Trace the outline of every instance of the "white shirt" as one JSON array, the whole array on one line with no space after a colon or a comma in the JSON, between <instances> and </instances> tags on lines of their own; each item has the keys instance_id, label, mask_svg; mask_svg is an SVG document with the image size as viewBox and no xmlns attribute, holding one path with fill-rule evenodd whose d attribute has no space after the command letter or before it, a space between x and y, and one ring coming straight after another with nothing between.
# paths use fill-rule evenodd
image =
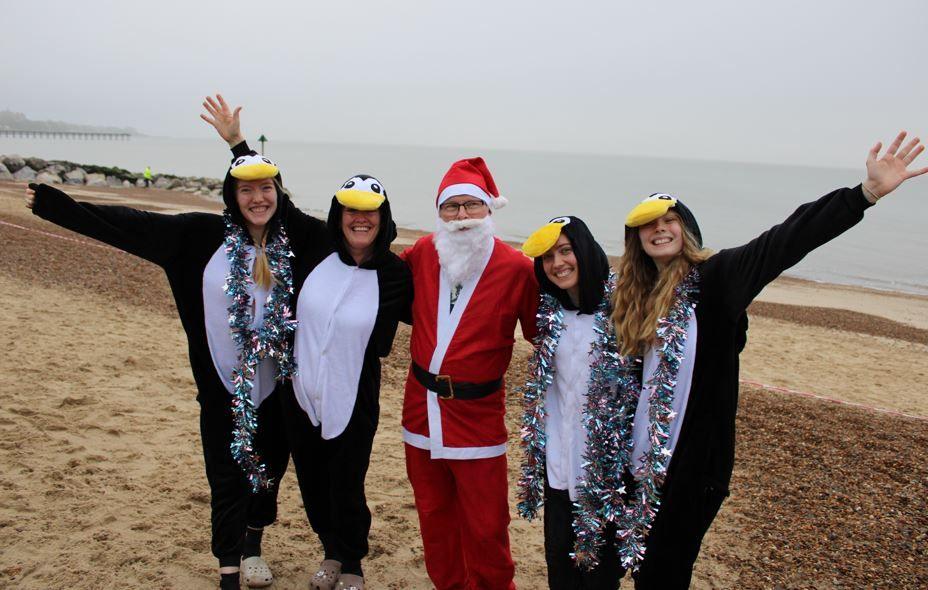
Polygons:
<instances>
[{"instance_id":1,"label":"white shirt","mask_svg":"<svg viewBox=\"0 0 928 590\"><path fill-rule=\"evenodd\" d=\"M672 454L678 439L687 405L695 362L697 338L697 324L694 311L691 310L686 329L686 339L683 358L680 363L671 407L674 414L670 424L669 438L665 448ZM653 389L646 384L654 377L660 359L652 346L643 357L643 380L633 424L633 438L634 444L630 469L637 477L641 464L641 460L650 448L650 442L648 438L649 416L649 398Z\"/></svg>"},{"instance_id":2,"label":"white shirt","mask_svg":"<svg viewBox=\"0 0 928 590\"><path fill-rule=\"evenodd\" d=\"M593 315L564 310L564 323L555 353L555 376L546 393L545 404L547 419L545 427L546 439L546 466L548 482L552 489L568 490L571 501L577 501L576 488L583 474L583 455L586 449L587 432L582 423L590 377L591 349L595 336Z\"/></svg>"},{"instance_id":3,"label":"white shirt","mask_svg":"<svg viewBox=\"0 0 928 590\"><path fill-rule=\"evenodd\" d=\"M318 265L304 281L297 303L297 320L294 354L298 369L293 379L294 390L297 401L315 426L322 425L322 438L331 439L342 433L349 422L355 404L365 352L372 334L379 307L379 287L376 271L344 264L334 252Z\"/></svg>"},{"instance_id":4,"label":"white shirt","mask_svg":"<svg viewBox=\"0 0 928 590\"><path fill-rule=\"evenodd\" d=\"M232 337L229 321L228 309L232 301L223 288L231 267L224 244L215 252L204 270L202 287L204 308L204 318L208 345L215 369L227 391L233 394L232 370L240 368L239 349ZM273 392L275 385L275 368L273 359L265 357L258 364L251 392L252 401L256 409ZM261 326L264 320L264 306L269 295L269 290L258 287L251 283L248 290L251 296L253 317L252 328L256 329ZM246 246L247 256L246 267L253 268L255 253L255 246Z\"/></svg>"}]
</instances>

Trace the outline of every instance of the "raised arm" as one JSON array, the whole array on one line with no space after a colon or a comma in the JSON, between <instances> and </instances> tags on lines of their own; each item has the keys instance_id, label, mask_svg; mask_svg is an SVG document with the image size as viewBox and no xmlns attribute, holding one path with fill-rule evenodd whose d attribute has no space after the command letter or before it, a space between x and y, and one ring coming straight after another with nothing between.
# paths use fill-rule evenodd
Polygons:
<instances>
[{"instance_id":1,"label":"raised arm","mask_svg":"<svg viewBox=\"0 0 928 590\"><path fill-rule=\"evenodd\" d=\"M216 129L217 133L226 141L231 148L245 141L240 128L240 113L243 107L239 106L232 109L218 92L215 98L207 96L202 104L207 113L199 116L205 121Z\"/></svg>"},{"instance_id":2,"label":"raised arm","mask_svg":"<svg viewBox=\"0 0 928 590\"><path fill-rule=\"evenodd\" d=\"M184 237L189 215L168 215L143 211L127 207L99 205L76 201L67 194L46 184L29 184L26 190L26 204L34 214L57 225L103 242L164 267L179 254L184 246Z\"/></svg>"},{"instance_id":3,"label":"raised arm","mask_svg":"<svg viewBox=\"0 0 928 590\"><path fill-rule=\"evenodd\" d=\"M864 211L908 179L928 172L928 168L909 170L908 167L925 148L916 137L901 148L906 132L900 132L883 156L878 157L882 144L877 142L868 155L866 181L854 188L838 189L813 202L802 205L782 223L773 227L745 245L721 251L703 264L704 275L712 275L704 284L717 286L720 291L714 294L723 302L733 318L741 314L765 286L787 269L798 263L805 255L851 228L863 218Z\"/></svg>"},{"instance_id":4,"label":"raised arm","mask_svg":"<svg viewBox=\"0 0 928 590\"><path fill-rule=\"evenodd\" d=\"M221 94L216 93L215 98L207 96L202 105L207 112L199 116L214 128L222 139L227 142L232 152L233 159L253 152L242 134L240 115L242 106L230 107ZM293 243L294 251L298 253L302 247L317 248L327 247L330 241L325 222L303 212L288 199L283 217L285 225Z\"/></svg>"}]
</instances>

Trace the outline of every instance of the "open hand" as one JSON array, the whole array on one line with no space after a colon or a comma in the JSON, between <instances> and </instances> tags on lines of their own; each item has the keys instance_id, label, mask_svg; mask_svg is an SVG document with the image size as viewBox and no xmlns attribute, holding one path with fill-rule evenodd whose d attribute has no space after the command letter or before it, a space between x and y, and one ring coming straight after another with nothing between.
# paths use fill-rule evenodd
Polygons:
<instances>
[{"instance_id":1,"label":"open hand","mask_svg":"<svg viewBox=\"0 0 928 590\"><path fill-rule=\"evenodd\" d=\"M202 104L208 114L200 114L200 118L213 126L221 137L232 147L245 140L240 129L240 117L241 105L232 110L218 92L215 98L208 96Z\"/></svg>"},{"instance_id":2,"label":"open hand","mask_svg":"<svg viewBox=\"0 0 928 590\"><path fill-rule=\"evenodd\" d=\"M26 185L25 196L25 203L28 209L33 209L35 201L35 191L28 185Z\"/></svg>"},{"instance_id":3,"label":"open hand","mask_svg":"<svg viewBox=\"0 0 928 590\"><path fill-rule=\"evenodd\" d=\"M908 133L901 131L885 152L882 157L878 157L883 144L879 141L870 151L866 162L867 178L863 184L875 197L880 198L891 192L907 179L924 174L928 171L928 167L910 170L907 167L917 158L924 149L918 137L912 139L903 147L899 149Z\"/></svg>"}]
</instances>

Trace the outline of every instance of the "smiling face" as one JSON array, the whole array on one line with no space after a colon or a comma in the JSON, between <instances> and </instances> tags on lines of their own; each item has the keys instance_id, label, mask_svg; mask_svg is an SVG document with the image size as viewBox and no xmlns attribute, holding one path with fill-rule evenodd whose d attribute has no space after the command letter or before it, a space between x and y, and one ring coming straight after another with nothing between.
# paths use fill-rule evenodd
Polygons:
<instances>
[{"instance_id":1,"label":"smiling face","mask_svg":"<svg viewBox=\"0 0 928 590\"><path fill-rule=\"evenodd\" d=\"M267 224L273 216L277 207L277 192L274 180L270 178L258 180L236 180L236 200L240 211L251 234L263 231Z\"/></svg>"},{"instance_id":2,"label":"smiling face","mask_svg":"<svg viewBox=\"0 0 928 590\"><path fill-rule=\"evenodd\" d=\"M570 241L562 232L556 243L542 255L542 266L546 276L555 286L566 291L573 301L578 301L579 295L579 267Z\"/></svg>"},{"instance_id":3,"label":"smiling face","mask_svg":"<svg viewBox=\"0 0 928 590\"><path fill-rule=\"evenodd\" d=\"M352 208L344 207L342 211L341 228L348 251L358 264L367 259L373 254L374 242L379 232L381 216L379 210L367 211L360 211Z\"/></svg>"},{"instance_id":4,"label":"smiling face","mask_svg":"<svg viewBox=\"0 0 928 590\"><path fill-rule=\"evenodd\" d=\"M681 253L683 248L683 230L680 218L675 211L669 210L664 215L638 228L638 234L643 250L655 263L659 267L664 266Z\"/></svg>"}]
</instances>

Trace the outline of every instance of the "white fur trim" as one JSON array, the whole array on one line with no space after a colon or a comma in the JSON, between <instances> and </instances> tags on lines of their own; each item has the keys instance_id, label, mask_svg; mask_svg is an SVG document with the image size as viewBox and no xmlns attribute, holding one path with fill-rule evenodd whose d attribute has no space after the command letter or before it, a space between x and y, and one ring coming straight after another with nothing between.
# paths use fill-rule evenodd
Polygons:
<instances>
[{"instance_id":1,"label":"white fur trim","mask_svg":"<svg viewBox=\"0 0 928 590\"><path fill-rule=\"evenodd\" d=\"M506 206L509 202L507 198L501 195L494 199L491 205L490 205L492 209L500 209Z\"/></svg>"},{"instance_id":2,"label":"white fur trim","mask_svg":"<svg viewBox=\"0 0 928 590\"><path fill-rule=\"evenodd\" d=\"M490 196L479 186L469 183L461 183L448 186L442 190L437 199L436 206L439 206L451 197L462 195L472 196L479 199L492 208Z\"/></svg>"},{"instance_id":3,"label":"white fur trim","mask_svg":"<svg viewBox=\"0 0 928 590\"><path fill-rule=\"evenodd\" d=\"M436 454L432 449L431 443L429 437L413 433L403 428L403 438L404 442L414 447L431 452L431 459L444 459L463 460L495 457L505 454L507 445L506 443L495 445L480 447L441 447L440 452Z\"/></svg>"}]
</instances>

